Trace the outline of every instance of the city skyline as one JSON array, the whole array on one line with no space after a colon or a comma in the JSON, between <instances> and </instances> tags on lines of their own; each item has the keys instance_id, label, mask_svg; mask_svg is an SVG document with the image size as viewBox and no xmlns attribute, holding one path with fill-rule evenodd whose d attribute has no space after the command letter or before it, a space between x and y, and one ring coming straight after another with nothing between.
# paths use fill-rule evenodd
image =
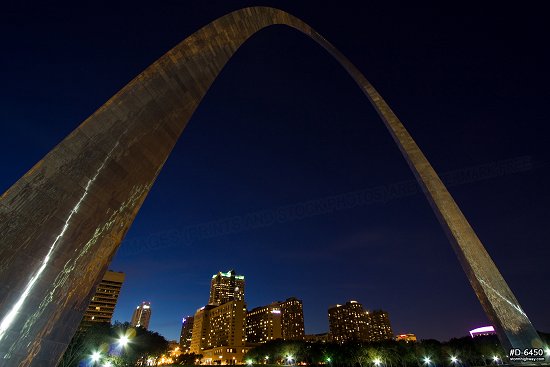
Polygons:
<instances>
[{"instance_id":1,"label":"city skyline","mask_svg":"<svg viewBox=\"0 0 550 367\"><path fill-rule=\"evenodd\" d=\"M416 283L427 283L437 278L440 283L430 284L438 292L450 283L452 295L442 295L436 307L448 310L447 317L438 309L433 317L441 322L448 321L449 331L439 331L440 335L456 335L460 325L464 326L463 335L472 327L486 323L469 287L462 283L467 283L436 225L433 225L434 219L422 203L423 198L417 196L407 197L378 205L367 206L329 215L320 215L314 218L289 222L284 224L267 228L262 235L257 228L234 234L201 240L197 246L209 246L218 250L218 257L214 258L215 268L227 269L229 264L222 264L225 256L238 253L244 263L242 265L237 263L231 265L246 274L255 274L257 281L254 291L261 289L261 286L268 278L273 281L274 295L269 296L263 293L255 300L254 304L265 304L293 293L304 300L306 310L305 324L308 329L308 306L320 302L313 292L307 290L307 284L315 284L316 282L329 286L332 291L338 293L330 295L331 299L358 299L370 306L368 294L375 294L371 298L378 302L373 308L387 308L386 303L396 310L391 310L392 320L403 326L395 330L397 333L414 332L421 337L438 337L438 331L432 326L422 325L422 321L428 324L430 312L435 307L423 298L429 298L428 287L417 286ZM532 159L533 167L526 172L514 175L506 175L476 182L457 188L459 204L466 203L465 210L469 216L473 216L472 221L476 229L480 228L490 253L502 267L505 278L511 282L512 290L519 293L518 296L536 327L546 332L545 326L548 322L541 311L548 305L548 299L543 294L535 300L530 300L528 291L520 286L531 279L535 284L545 275L539 257L544 258L547 250L542 249L542 234L527 232L530 228L537 227L537 220L542 222L545 217L544 204L549 196L541 194L539 181L544 182L543 178L547 177L547 170L539 165L545 163L547 157L541 152L542 142L535 140L533 147L528 147L525 139L523 141L520 133L518 146L507 146L495 152L489 152L475 144L468 146L470 155L461 160L454 154L445 155L446 147L427 148L427 156L437 155L434 165L450 169L469 167L473 165L528 155ZM129 285L128 296L124 295L125 291L123 287L122 295L127 305L129 298L135 297L141 284L143 293L151 292L142 296L141 299L153 299L156 295L164 300L161 303L165 308L173 310L169 313L174 316L177 307L182 309L173 319L174 327L167 326L168 320L159 322L159 327L151 327L161 332L162 330L172 330L164 333L169 338L174 338L170 333L177 335L180 317L188 313L186 307L200 297L191 295L202 281L198 279L207 271L205 262L200 254L190 255L196 249L192 246L184 244L184 248L178 249L178 245L156 239L154 245L160 243L168 252L177 254L178 259L182 259L179 263L167 263L161 254L158 258L151 258L151 254L157 254L160 251L154 252L143 250L141 253L144 256L135 260L140 253L130 253L130 247L126 253L126 258L117 256L112 267L133 275L134 283ZM157 219L158 213L154 210L150 212L155 215L138 217L138 223L134 226L127 239L129 241L148 237L150 234L161 233L186 225L184 223L203 223L211 220L245 214L263 208L275 208L289 203L300 203L312 198L323 198L335 194L382 185L391 185L392 183L410 178L404 169L390 173L384 180L375 179L373 182L355 175L339 177L345 181L352 181L340 186L333 185L334 179L325 177L331 184L320 188L311 189L323 176L307 164L314 164L318 160L313 158L309 163L291 169L300 172L309 170L315 171L311 178L306 179L308 185L303 185L307 189L298 194L274 195L277 197L271 200L260 194L264 190L269 193L276 191L277 187L286 187L283 181L276 181L273 187L256 186L253 190L257 196L254 200L251 195L239 196L248 200L236 210L231 210L233 202L229 195L220 201L225 204L219 211L210 212L211 209L203 208L201 205L194 206L193 214L183 214L176 222L168 225L160 223L167 219L164 217ZM155 295L154 283L147 281L141 282L145 274L141 275L133 269L131 263L137 264L136 268L142 268L139 265L153 264L153 267L165 270L167 283L175 280L168 274L176 272L178 283L184 283L180 286L183 296L166 295L169 290L159 290ZM254 246L263 246L268 249L275 249L279 251L263 251L261 258L275 258L280 265L289 266L288 274L270 272L265 265L255 265L247 253L256 249ZM406 248L411 242L422 253L418 256L420 265L410 264L407 271L399 270L408 264L403 259L388 258L388 254L383 248L384 246L399 252L404 257L412 258L415 250ZM363 278L363 269L355 262L355 272L353 268L343 268L343 261L335 265L331 260L335 258L352 259L353 257L362 257L368 259L372 272L368 268L366 277L356 282L359 277ZM172 201L172 194L162 195L159 192L164 190L165 186L154 189L157 198L146 201L146 207L157 208ZM361 130L364 138L367 132L384 142L386 132L381 131L379 122L370 119L364 123L369 126L366 130ZM424 316L418 314L417 328L426 328L420 331L407 325L407 311L399 308L414 304L413 310L425 312ZM521 244L529 257L523 260L507 258L514 248L512 245L518 240L530 240L531 243ZM304 43L282 31L276 34L275 29L266 32L264 40L277 43L277 39L286 37L301 47ZM369 77L373 74L375 85L384 84L381 76L376 76L378 70L387 77L382 69L384 62L379 61L379 68L365 65L365 67L360 66ZM304 56L306 65L312 61L325 62L324 67L331 72L327 72L329 75L332 71L328 56L324 55L324 60L321 52L316 53L312 48L306 50L313 53L311 60ZM317 311L312 312L311 330L306 333L322 332L322 324ZM453 139L444 140L446 145L450 145L449 151L460 152L460 141L466 144L469 140L463 136L453 143ZM415 292L407 291L402 283L410 271L415 277ZM392 161L396 157L390 152L394 148L386 141L381 150L384 152L384 160ZM380 178L389 172L383 169L375 173L380 167L371 161L368 172ZM321 25L312 24L337 45L347 42L326 32ZM521 192L526 198L509 197L516 187L532 188L532 193ZM485 145L486 134L492 129L483 127L478 130L482 133L477 137L479 145ZM453 294L461 299L458 307L459 321L449 319L450 314L456 313L456 304L453 302ZM366 163L361 160L368 157L362 155L353 165L343 167L346 172L354 169ZM303 273L303 277L298 279L298 273L292 270L292 266L308 266L309 272ZM276 56L283 65L286 65L279 56L259 46L260 36L258 36L258 42L249 47L258 47L272 57ZM183 206L166 210L169 217L187 210ZM228 65L228 78L231 79L231 66L236 73L239 67L246 69L248 64L241 60L242 66ZM505 218L514 213L513 209L519 210L524 218L515 218L508 223ZM393 296L385 293L384 288L397 287L400 291L399 296ZM223 81L214 87L214 96L218 87L218 96L226 95ZM420 139L430 140L430 135L418 125L412 127L419 129ZM336 223L342 226L336 231L328 234L326 228ZM324 165L322 167L334 173L340 170L333 164ZM378 150L368 150L369 154L375 153L370 157L371 160L379 159L377 155L382 152ZM346 86L338 90L352 89L352 86L346 83L342 75L342 80L336 82ZM202 115L203 120L214 120L224 116ZM323 132L334 138L332 129L321 126ZM178 164L175 159L169 162L173 170L183 163L180 160ZM351 50L349 56L355 62L355 58L361 59L361 56ZM207 184L204 193L209 191L219 201L219 190L207 191ZM46 139L38 144L48 146L45 149L56 143L50 140L46 143ZM16 176L17 171L10 171L9 165L6 173L9 177ZM174 187L179 187L183 176L174 180ZM336 135L336 139L352 139L349 135ZM390 94L400 94L392 90L391 84L385 86ZM159 185L163 182L163 177L170 177L173 174L167 173L160 176ZM350 143L350 153L358 154L354 151L358 146ZM540 203L530 204L538 192ZM483 115L494 111L481 111L477 116L480 120ZM525 208L531 205L536 209L530 214ZM238 166L231 166L234 172L242 174ZM296 14L309 21L306 10L303 14ZM322 15L317 18L311 15L317 22L323 23ZM199 137L207 130L194 130ZM409 118L402 117L407 123L412 112L404 112L405 115L409 115ZM313 135L321 140L327 137L321 134ZM238 184L239 180L229 181L229 186ZM309 245L296 246L299 241L309 243ZM333 291L343 284L346 290ZM395 272L397 275L387 275L384 270ZM206 176L211 188L211 179L217 176ZM408 218L413 214L422 212L412 220ZM439 280L442 273L445 280L451 280L449 283ZM318 143L310 142L311 148L318 147ZM391 105L394 105L393 98L386 96ZM355 124L345 125L347 129L355 128ZM337 144L338 148L346 147L347 143ZM249 132L253 137L260 129ZM254 65L251 72L262 68ZM119 255L124 256L124 243ZM300 156L308 156L309 153L302 151ZM257 167L263 175L267 170ZM407 102L396 98L403 103L401 106L407 106ZM505 132L515 131L504 126ZM254 56L263 62L264 56ZM418 209L408 211L406 207L414 207ZM193 147L186 154L196 152ZM195 118L201 119L201 110ZM297 132L300 138L308 137ZM296 150L300 145L290 145ZM441 264L431 262L436 258ZM456 131L462 131L458 126L451 127L457 129ZM223 141L214 136L215 142ZM391 163L397 167L401 167L399 163ZM486 218L494 217L494 223ZM228 114L232 119L236 119L235 115ZM286 10L294 11L290 5ZM233 253L225 249L232 247ZM403 233L396 234L396 228ZM396 81L390 77L389 83ZM463 90L471 90L462 85ZM543 217L536 219L537 213ZM525 261L518 266L517 261ZM300 290L304 290L305 295L300 294ZM352 293L362 293L359 297ZM427 124L433 127L434 121ZM507 135L497 136L495 140ZM277 97L278 104L282 96ZM380 255L374 255L375 249ZM382 225L383 220L390 220ZM185 134L182 140L187 141ZM238 190L232 193L243 193ZM506 95L498 97L506 99ZM318 251L317 243L322 251ZM463 325L471 320L471 324ZM446 109L439 110L442 114ZM300 99L306 105L305 99ZM301 116L298 119L308 119ZM73 126L67 121L67 126ZM45 135L55 135L53 132ZM335 257L335 251L340 255ZM272 274L277 274L278 277L273 277ZM449 312L454 306L454 312ZM269 300L265 300L268 297L273 298ZM118 315L119 307L115 314ZM246 176L250 180L253 177ZM302 229L296 228L302 225ZM291 281L297 279L297 283ZM257 50L252 53L258 54ZM285 74L288 70L280 73ZM191 132L189 139L193 136ZM273 67L273 64L266 65ZM252 84L249 87L256 87ZM325 302L329 297L324 298ZM496 79L498 75L493 76Z\"/></svg>"}]
</instances>

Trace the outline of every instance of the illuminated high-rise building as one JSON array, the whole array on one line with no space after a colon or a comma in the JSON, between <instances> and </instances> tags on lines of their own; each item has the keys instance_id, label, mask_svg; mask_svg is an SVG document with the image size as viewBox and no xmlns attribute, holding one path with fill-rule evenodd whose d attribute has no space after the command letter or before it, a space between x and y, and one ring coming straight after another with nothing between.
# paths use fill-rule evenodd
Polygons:
<instances>
[{"instance_id":1,"label":"illuminated high-rise building","mask_svg":"<svg viewBox=\"0 0 550 367\"><path fill-rule=\"evenodd\" d=\"M182 326L180 336L180 341L179 345L183 353L189 353L191 345L193 328L194 324L194 316L188 316L182 319Z\"/></svg>"},{"instance_id":2,"label":"illuminated high-rise building","mask_svg":"<svg viewBox=\"0 0 550 367\"><path fill-rule=\"evenodd\" d=\"M113 315L125 276L124 273L120 272L107 271L98 286L85 313L81 323L81 328L85 328L94 323L110 323Z\"/></svg>"},{"instance_id":3,"label":"illuminated high-rise building","mask_svg":"<svg viewBox=\"0 0 550 367\"><path fill-rule=\"evenodd\" d=\"M302 301L294 297L292 297L282 302L277 302L281 311L281 316L282 338L285 340L303 340L305 335L304 323L303 306Z\"/></svg>"},{"instance_id":4,"label":"illuminated high-rise building","mask_svg":"<svg viewBox=\"0 0 550 367\"><path fill-rule=\"evenodd\" d=\"M197 311L194 316L189 352L203 355L203 363L208 364L242 364L244 355L249 348L245 347L246 335L245 325L246 313L246 307L244 301L244 276L235 274L235 270L231 270L226 273L220 272L212 276L209 303Z\"/></svg>"},{"instance_id":5,"label":"illuminated high-rise building","mask_svg":"<svg viewBox=\"0 0 550 367\"><path fill-rule=\"evenodd\" d=\"M350 340L371 341L380 341L393 339L393 334L388 313L382 310L368 311L363 308L362 304L356 301L350 301L343 305L336 305L328 309L329 319L330 337L332 341L343 343Z\"/></svg>"},{"instance_id":6,"label":"illuminated high-rise building","mask_svg":"<svg viewBox=\"0 0 550 367\"><path fill-rule=\"evenodd\" d=\"M220 305L232 301L244 301L244 289L245 283L244 276L240 275L236 275L234 270L231 270L226 273L220 272L212 276L210 292L209 304Z\"/></svg>"},{"instance_id":7,"label":"illuminated high-rise building","mask_svg":"<svg viewBox=\"0 0 550 367\"><path fill-rule=\"evenodd\" d=\"M334 342L343 343L350 340L368 340L367 323L367 314L363 308L362 304L356 301L350 301L343 305L338 304L329 308L328 312L329 322L330 337Z\"/></svg>"},{"instance_id":8,"label":"illuminated high-rise building","mask_svg":"<svg viewBox=\"0 0 550 367\"><path fill-rule=\"evenodd\" d=\"M150 302L144 301L139 305L135 308L131 321L131 325L135 327L142 327L148 329L152 311L151 307Z\"/></svg>"},{"instance_id":9,"label":"illuminated high-rise building","mask_svg":"<svg viewBox=\"0 0 550 367\"><path fill-rule=\"evenodd\" d=\"M257 307L247 312L246 317L246 339L247 343L264 343L268 341L283 338L282 333L282 327L281 323L282 319L281 310L278 303L274 303L266 306Z\"/></svg>"},{"instance_id":10,"label":"illuminated high-rise building","mask_svg":"<svg viewBox=\"0 0 550 367\"><path fill-rule=\"evenodd\" d=\"M241 363L246 350L245 345L246 336L245 331L245 321L246 309L243 300L233 300L218 306L211 304L203 307L195 312L193 327L190 352L203 355L203 362L207 364L234 364Z\"/></svg>"},{"instance_id":11,"label":"illuminated high-rise building","mask_svg":"<svg viewBox=\"0 0 550 367\"><path fill-rule=\"evenodd\" d=\"M269 305L255 308L247 313L246 325L247 337L247 342L254 343L264 343L268 341L280 338L286 340L303 340L305 335L304 328L304 322L302 301L293 297L283 301L275 302Z\"/></svg>"},{"instance_id":12,"label":"illuminated high-rise building","mask_svg":"<svg viewBox=\"0 0 550 367\"><path fill-rule=\"evenodd\" d=\"M394 337L389 318L388 312L381 310L376 310L372 311L367 311L367 341L380 341L393 339Z\"/></svg>"},{"instance_id":13,"label":"illuminated high-rise building","mask_svg":"<svg viewBox=\"0 0 550 367\"><path fill-rule=\"evenodd\" d=\"M200 354L203 350L208 348L208 340L210 332L209 314L209 310L217 306L211 305L206 305L197 310L194 316L194 319L192 333L192 338L190 346L190 353Z\"/></svg>"}]
</instances>

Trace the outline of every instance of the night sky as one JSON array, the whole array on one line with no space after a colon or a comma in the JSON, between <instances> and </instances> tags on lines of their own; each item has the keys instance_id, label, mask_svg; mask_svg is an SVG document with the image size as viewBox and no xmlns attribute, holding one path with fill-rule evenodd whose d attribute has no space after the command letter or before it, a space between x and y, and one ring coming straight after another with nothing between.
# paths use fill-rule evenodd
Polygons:
<instances>
[{"instance_id":1,"label":"night sky","mask_svg":"<svg viewBox=\"0 0 550 367\"><path fill-rule=\"evenodd\" d=\"M213 273L234 269L246 277L246 299L249 309L293 296L303 299L306 333L328 332L327 307L355 298L369 309L382 308L389 311L394 333L414 332L421 338L449 339L488 322L447 240L423 195L410 190L351 208L291 218L281 221L186 238L189 228L260 212L276 214L281 207L299 208L305 202L372 188L379 190L413 180L413 175L372 107L343 69L318 45L292 29L276 25L256 34L229 62L194 115L150 193L110 268L127 273L114 320L129 321L134 307L143 300L151 301L153 310L150 328L170 339L178 339L182 318L208 302L209 282ZM549 255L550 199L549 107L550 24L545 10L498 3L498 7L476 3L403 6L397 3L290 1L184 1L83 5L78 1L69 7L23 2L3 7L0 17L1 66L0 109L0 193L9 187L71 131L142 70L183 39L216 18L244 6L267 5L286 10L307 22L336 46L364 73L395 111L438 172L470 172L472 179L453 184L450 190L538 331L550 331ZM504 167L498 174L478 167Z\"/></svg>"}]
</instances>

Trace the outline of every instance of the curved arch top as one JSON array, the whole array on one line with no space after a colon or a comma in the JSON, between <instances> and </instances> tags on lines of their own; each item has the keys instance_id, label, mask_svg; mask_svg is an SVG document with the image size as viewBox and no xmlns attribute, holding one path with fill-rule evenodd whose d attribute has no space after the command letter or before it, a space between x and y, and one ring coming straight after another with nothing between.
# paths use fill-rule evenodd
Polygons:
<instances>
[{"instance_id":1,"label":"curved arch top","mask_svg":"<svg viewBox=\"0 0 550 367\"><path fill-rule=\"evenodd\" d=\"M7 366L39 366L56 364L74 333L89 302L93 290L101 278L177 140L200 102L228 60L248 38L265 27L277 24L289 26L307 35L327 50L353 78L375 108L409 165L446 233L473 288L505 348L525 348L540 344L540 340L529 320L471 227L432 167L403 125L378 93L357 68L332 45L304 22L283 11L265 7L255 7L238 10L212 22L184 40L135 78L87 119L0 197L0 280L0 355Z\"/></svg>"}]
</instances>

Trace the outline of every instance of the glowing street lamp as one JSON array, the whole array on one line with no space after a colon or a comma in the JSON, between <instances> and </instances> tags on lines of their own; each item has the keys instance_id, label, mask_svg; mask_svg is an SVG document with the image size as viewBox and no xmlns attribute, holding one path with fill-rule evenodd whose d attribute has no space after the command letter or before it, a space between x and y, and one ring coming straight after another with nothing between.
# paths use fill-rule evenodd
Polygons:
<instances>
[{"instance_id":1,"label":"glowing street lamp","mask_svg":"<svg viewBox=\"0 0 550 367\"><path fill-rule=\"evenodd\" d=\"M287 361L290 365L291 363L294 359L294 357L290 355L288 356L287 357Z\"/></svg>"},{"instance_id":2,"label":"glowing street lamp","mask_svg":"<svg viewBox=\"0 0 550 367\"><path fill-rule=\"evenodd\" d=\"M253 363L254 362L250 359L249 359L246 361L247 365L251 366Z\"/></svg>"},{"instance_id":3,"label":"glowing street lamp","mask_svg":"<svg viewBox=\"0 0 550 367\"><path fill-rule=\"evenodd\" d=\"M451 356L451 361L454 365L455 364L458 362L458 358L455 356Z\"/></svg>"},{"instance_id":4,"label":"glowing street lamp","mask_svg":"<svg viewBox=\"0 0 550 367\"><path fill-rule=\"evenodd\" d=\"M99 361L101 357L101 353L98 351L94 351L90 357L94 365L96 365L98 361Z\"/></svg>"},{"instance_id":5,"label":"glowing street lamp","mask_svg":"<svg viewBox=\"0 0 550 367\"><path fill-rule=\"evenodd\" d=\"M118 339L118 344L122 347L126 346L129 342L129 340L128 336L124 335Z\"/></svg>"},{"instance_id":6,"label":"glowing street lamp","mask_svg":"<svg viewBox=\"0 0 550 367\"><path fill-rule=\"evenodd\" d=\"M373 360L373 362L375 365L375 366L379 367L381 364L381 360L378 358L377 358Z\"/></svg>"},{"instance_id":7,"label":"glowing street lamp","mask_svg":"<svg viewBox=\"0 0 550 367\"><path fill-rule=\"evenodd\" d=\"M493 355L493 361L496 363L494 364L499 364L499 359L500 359L499 357L495 355L494 357Z\"/></svg>"},{"instance_id":8,"label":"glowing street lamp","mask_svg":"<svg viewBox=\"0 0 550 367\"><path fill-rule=\"evenodd\" d=\"M331 362L331 358L329 357L327 357L326 360L327 363L330 363Z\"/></svg>"},{"instance_id":9,"label":"glowing street lamp","mask_svg":"<svg viewBox=\"0 0 550 367\"><path fill-rule=\"evenodd\" d=\"M431 361L430 357L427 356L423 358L424 364L427 364L429 366L431 362Z\"/></svg>"}]
</instances>

